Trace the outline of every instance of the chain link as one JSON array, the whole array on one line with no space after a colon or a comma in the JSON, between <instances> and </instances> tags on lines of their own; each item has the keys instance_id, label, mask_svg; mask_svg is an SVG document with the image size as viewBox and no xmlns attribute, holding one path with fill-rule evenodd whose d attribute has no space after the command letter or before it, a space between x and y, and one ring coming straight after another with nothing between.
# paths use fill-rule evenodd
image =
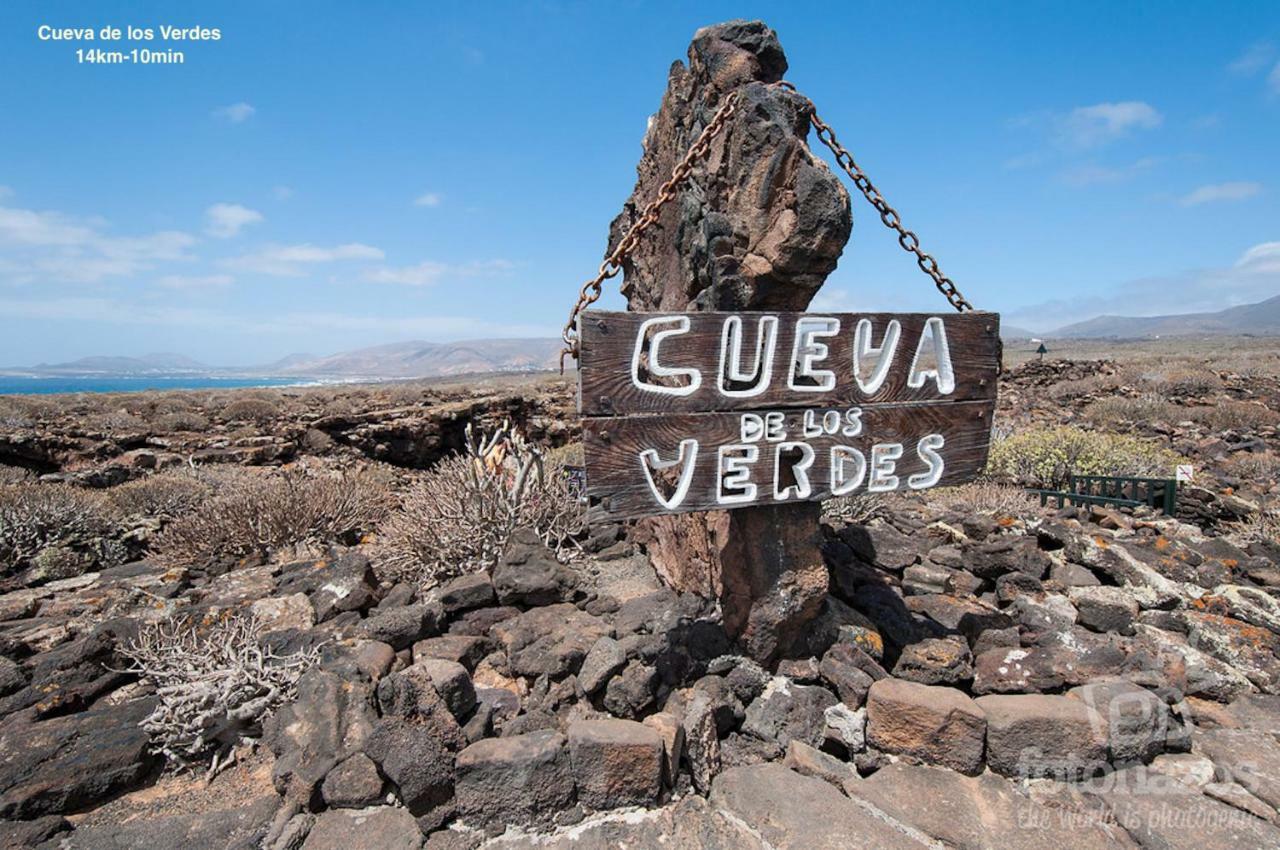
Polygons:
<instances>
[{"instance_id":1,"label":"chain link","mask_svg":"<svg viewBox=\"0 0 1280 850\"><path fill-rule=\"evenodd\" d=\"M906 251L915 255L918 267L932 279L936 287L957 311L964 312L974 309L949 277L943 274L935 258L921 249L919 239L914 232L905 228L897 211L888 204L869 178L856 163L851 155L839 142L834 131L818 115L813 103L807 99L810 109L810 121L818 137L832 152L837 162L879 214L882 221L889 228L897 232L899 245ZM794 92L796 87L784 81L780 85Z\"/></svg>"},{"instance_id":2,"label":"chain link","mask_svg":"<svg viewBox=\"0 0 1280 850\"><path fill-rule=\"evenodd\" d=\"M737 109L737 92L731 92L680 162L635 223L601 265L597 275L583 285L562 334L565 346L560 355L560 367L563 374L565 357L571 355L578 360L579 352L576 323L581 312L601 297L603 282L622 272L622 264L647 229L656 222L663 206L672 200L698 160L706 156L711 143ZM898 243L906 251L915 255L918 267L932 279L936 287L958 312L973 311L971 303L965 298L950 278L943 274L935 258L921 249L919 239L914 232L905 228L897 211L887 203L879 191L838 140L834 131L818 115L812 101L805 99L809 107L810 121L819 139L832 151L836 161L879 214L883 223L898 234ZM796 93L794 84L782 80L777 85Z\"/></svg>"},{"instance_id":3,"label":"chain link","mask_svg":"<svg viewBox=\"0 0 1280 850\"><path fill-rule=\"evenodd\" d=\"M691 173L695 164L707 155L712 142L737 109L738 92L729 93L715 114L674 169L671 176L660 188L656 196L644 209L641 215L602 263L596 276L584 284L562 333L565 346L560 355L560 367L563 374L565 357L571 355L578 360L579 352L576 323L581 312L601 297L603 282L622 272L622 263L630 254L645 231L657 221L663 207L676 197L678 190Z\"/></svg>"}]
</instances>

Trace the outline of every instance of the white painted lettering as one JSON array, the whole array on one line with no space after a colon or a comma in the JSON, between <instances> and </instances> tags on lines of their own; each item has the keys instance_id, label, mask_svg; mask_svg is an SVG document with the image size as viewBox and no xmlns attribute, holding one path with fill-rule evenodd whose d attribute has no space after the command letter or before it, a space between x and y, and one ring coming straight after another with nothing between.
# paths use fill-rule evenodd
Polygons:
<instances>
[{"instance_id":1,"label":"white painted lettering","mask_svg":"<svg viewBox=\"0 0 1280 850\"><path fill-rule=\"evenodd\" d=\"M908 385L913 388L922 388L926 380L933 378L940 394L948 395L955 390L955 377L949 351L944 322L940 317L930 317L926 322L914 355L908 377ZM936 366L925 368L920 366L922 357L926 356L930 347L936 362Z\"/></svg>"},{"instance_id":2,"label":"white painted lettering","mask_svg":"<svg viewBox=\"0 0 1280 850\"><path fill-rule=\"evenodd\" d=\"M899 443L874 444L871 453L868 487L868 492L889 492L897 489L899 485L899 479L895 472L896 462L903 454L903 445Z\"/></svg>"},{"instance_id":3,"label":"white painted lettering","mask_svg":"<svg viewBox=\"0 0 1280 850\"><path fill-rule=\"evenodd\" d=\"M942 476L944 469L944 460L938 452L943 448L945 441L941 434L930 434L921 438L917 445L917 455L929 466L925 472L915 474L908 477L908 486L913 489L924 489L935 486Z\"/></svg>"},{"instance_id":4,"label":"white painted lettering","mask_svg":"<svg viewBox=\"0 0 1280 850\"><path fill-rule=\"evenodd\" d=\"M826 343L816 342L817 338L831 337L839 333L841 320L831 317L806 317L798 318L796 324L791 366L789 371L788 386L791 390L805 392L829 392L836 386L835 372L815 368L815 364L827 358L830 350ZM805 383L797 383L797 379L807 379Z\"/></svg>"},{"instance_id":5,"label":"white painted lettering","mask_svg":"<svg viewBox=\"0 0 1280 850\"><path fill-rule=\"evenodd\" d=\"M674 460L662 460L655 449L647 449L640 452L639 458L650 489L656 501L668 509L674 509L682 503L690 487L699 447L698 441L694 439L684 439L679 444L677 456ZM682 467L675 487L670 496L665 496L654 477L654 470L661 472L676 466Z\"/></svg>"},{"instance_id":6,"label":"white painted lettering","mask_svg":"<svg viewBox=\"0 0 1280 850\"><path fill-rule=\"evenodd\" d=\"M860 390L869 395L876 393L881 387L889 374L899 341L901 326L898 320L891 320L887 325L884 338L879 347L872 347L872 322L864 317L856 324L853 351L853 366L854 376ZM868 361L875 361L873 365Z\"/></svg>"},{"instance_id":7,"label":"white painted lettering","mask_svg":"<svg viewBox=\"0 0 1280 850\"><path fill-rule=\"evenodd\" d=\"M765 392L770 385L778 330L778 318L771 315L759 318L757 325L755 364L751 373L745 371L742 364L743 332L741 316L731 316L724 323L721 339L721 354L718 386L722 395L736 398L757 396ZM744 388L731 388L731 384L750 384Z\"/></svg>"},{"instance_id":8,"label":"white painted lettering","mask_svg":"<svg viewBox=\"0 0 1280 850\"><path fill-rule=\"evenodd\" d=\"M631 365L631 377L633 385L643 391L676 396L688 396L697 391L701 385L702 375L698 369L665 367L659 361L659 345L667 338L687 333L691 327L688 315L655 317L644 321L638 330ZM641 379L640 370L646 337L650 328L659 328L665 325L669 326L654 333L649 344L649 355L648 372L650 376L660 378L681 377L689 382L681 386L668 386Z\"/></svg>"},{"instance_id":9,"label":"white painted lettering","mask_svg":"<svg viewBox=\"0 0 1280 850\"><path fill-rule=\"evenodd\" d=\"M756 498L757 486L750 481L751 467L759 458L759 448L754 445L734 444L721 446L718 451L717 503L723 505L752 503Z\"/></svg>"},{"instance_id":10,"label":"white painted lettering","mask_svg":"<svg viewBox=\"0 0 1280 850\"><path fill-rule=\"evenodd\" d=\"M862 452L855 448L847 446L835 445L830 448L830 488L832 496L840 496L850 493L860 486L864 480L867 468L866 459Z\"/></svg>"},{"instance_id":11,"label":"white painted lettering","mask_svg":"<svg viewBox=\"0 0 1280 850\"><path fill-rule=\"evenodd\" d=\"M806 442L785 442L776 446L774 468L774 500L782 501L790 498L807 499L811 494L812 490L807 470L812 466L815 456L814 449ZM781 466L784 454L799 451L801 456L799 460L791 464L790 469L796 484L779 488L782 478Z\"/></svg>"}]
</instances>

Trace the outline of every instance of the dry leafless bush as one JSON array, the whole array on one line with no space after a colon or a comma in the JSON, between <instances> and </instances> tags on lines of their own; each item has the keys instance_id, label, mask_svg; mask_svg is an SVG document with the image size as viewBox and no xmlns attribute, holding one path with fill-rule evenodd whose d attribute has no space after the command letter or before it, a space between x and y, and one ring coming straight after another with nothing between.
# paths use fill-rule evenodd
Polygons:
<instances>
[{"instance_id":1,"label":"dry leafless bush","mask_svg":"<svg viewBox=\"0 0 1280 850\"><path fill-rule=\"evenodd\" d=\"M1205 368L1168 368L1154 381L1154 388L1162 394L1195 397L1211 395L1222 389L1222 383L1217 373Z\"/></svg>"},{"instance_id":2,"label":"dry leafless bush","mask_svg":"<svg viewBox=\"0 0 1280 850\"><path fill-rule=\"evenodd\" d=\"M153 428L160 433L191 432L204 432L208 430L210 425L209 420L199 413L192 411L172 411L158 414L152 421Z\"/></svg>"},{"instance_id":3,"label":"dry leafless bush","mask_svg":"<svg viewBox=\"0 0 1280 850\"><path fill-rule=\"evenodd\" d=\"M140 417L124 409L119 409L95 414L87 417L83 420L85 427L90 430L111 433L128 433L145 432L148 428L146 421Z\"/></svg>"},{"instance_id":4,"label":"dry leafless bush","mask_svg":"<svg viewBox=\"0 0 1280 850\"><path fill-rule=\"evenodd\" d=\"M138 637L120 650L132 665L126 669L140 675L154 686L160 703L141 724L151 738L153 747L180 769L208 762L209 778L231 762L236 745L259 738L264 718L281 704L293 698L299 677L320 659L318 647L281 655L260 642L261 626L253 617L219 617L210 622L188 617L143 625Z\"/></svg>"},{"instance_id":5,"label":"dry leafless bush","mask_svg":"<svg viewBox=\"0 0 1280 850\"><path fill-rule=\"evenodd\" d=\"M1116 390L1122 384L1117 375L1093 375L1085 378L1060 382L1049 387L1048 392L1051 398L1064 401Z\"/></svg>"},{"instance_id":6,"label":"dry leafless bush","mask_svg":"<svg viewBox=\"0 0 1280 850\"><path fill-rule=\"evenodd\" d=\"M1026 491L1019 487L986 480L980 480L959 486L936 488L926 492L925 497L928 502L945 510L968 514L982 514L995 516L1026 517L1038 514L1036 503Z\"/></svg>"},{"instance_id":7,"label":"dry leafless bush","mask_svg":"<svg viewBox=\"0 0 1280 850\"><path fill-rule=\"evenodd\" d=\"M1228 537L1243 546L1256 542L1267 542L1280 545L1280 511L1265 509L1243 520L1229 525Z\"/></svg>"},{"instance_id":8,"label":"dry leafless bush","mask_svg":"<svg viewBox=\"0 0 1280 850\"><path fill-rule=\"evenodd\" d=\"M390 491L385 479L371 472L309 475L299 469L280 473L256 475L246 472L231 475L223 474L216 495L195 511L170 524L160 535L156 545L156 556L169 566L203 568L255 558L267 559L288 547L319 547L336 543L353 543L382 519L391 503Z\"/></svg>"},{"instance_id":9,"label":"dry leafless bush","mask_svg":"<svg viewBox=\"0 0 1280 850\"><path fill-rule=\"evenodd\" d=\"M822 502L822 520L831 523L838 522L848 524L865 524L883 512L885 508L885 499L881 494L869 493L856 493L835 497Z\"/></svg>"},{"instance_id":10,"label":"dry leafless bush","mask_svg":"<svg viewBox=\"0 0 1280 850\"><path fill-rule=\"evenodd\" d=\"M1280 480L1280 456L1269 451L1260 453L1248 452L1238 452L1229 456L1222 464L1223 471L1231 477L1267 486Z\"/></svg>"},{"instance_id":11,"label":"dry leafless bush","mask_svg":"<svg viewBox=\"0 0 1280 850\"><path fill-rule=\"evenodd\" d=\"M120 512L127 517L154 518L173 520L190 512L210 498L214 491L214 484L208 477L204 477L193 471L186 469L162 472L121 484L107 491L107 496Z\"/></svg>"},{"instance_id":12,"label":"dry leafless bush","mask_svg":"<svg viewBox=\"0 0 1280 850\"><path fill-rule=\"evenodd\" d=\"M1089 405L1085 410L1085 417L1090 421L1102 426L1117 425L1128 425L1145 422L1176 422L1186 418L1186 409L1172 403L1154 394L1144 394L1137 397L1112 397L1100 399Z\"/></svg>"},{"instance_id":13,"label":"dry leafless bush","mask_svg":"<svg viewBox=\"0 0 1280 850\"><path fill-rule=\"evenodd\" d=\"M30 481L33 477L33 474L25 468L0 464L0 486L12 485Z\"/></svg>"},{"instance_id":14,"label":"dry leafless bush","mask_svg":"<svg viewBox=\"0 0 1280 850\"><path fill-rule=\"evenodd\" d=\"M383 527L379 542L379 570L387 579L411 582L427 590L456 576L490 569L501 556L511 532L519 526L532 526L561 560L570 560L579 550L576 538L585 526L585 507L571 490L562 462L544 457L541 450L527 443L508 423L491 435L477 435L467 427L467 453L444 459L403 496L402 509L391 516Z\"/></svg>"},{"instance_id":15,"label":"dry leafless bush","mask_svg":"<svg viewBox=\"0 0 1280 850\"><path fill-rule=\"evenodd\" d=\"M225 406L222 410L222 417L228 421L267 423L277 418L279 414L279 408L277 404L267 399L249 397L235 400Z\"/></svg>"},{"instance_id":16,"label":"dry leafless bush","mask_svg":"<svg viewBox=\"0 0 1280 850\"><path fill-rule=\"evenodd\" d=\"M1189 408L1187 418L1216 431L1257 428L1276 424L1280 419L1280 415L1259 403L1254 403L1229 399L1223 399L1210 406Z\"/></svg>"},{"instance_id":17,"label":"dry leafless bush","mask_svg":"<svg viewBox=\"0 0 1280 850\"><path fill-rule=\"evenodd\" d=\"M51 578L65 577L95 566L105 567L120 564L126 552L116 539L119 532L118 515L111 504L100 492L76 488L63 484L19 483L0 487L0 576L10 575L45 562Z\"/></svg>"}]
</instances>

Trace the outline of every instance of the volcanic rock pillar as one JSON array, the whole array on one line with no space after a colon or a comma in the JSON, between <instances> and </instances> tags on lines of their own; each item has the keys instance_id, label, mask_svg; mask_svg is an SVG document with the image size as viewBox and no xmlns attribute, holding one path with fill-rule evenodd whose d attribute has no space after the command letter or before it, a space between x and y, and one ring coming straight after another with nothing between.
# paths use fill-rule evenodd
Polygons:
<instances>
[{"instance_id":1,"label":"volcanic rock pillar","mask_svg":"<svg viewBox=\"0 0 1280 850\"><path fill-rule=\"evenodd\" d=\"M839 178L811 153L806 143L809 126L808 104L803 98L774 83L782 79L788 65L776 34L762 23L737 21L700 29L688 50L689 65L673 64L663 102L644 139L636 188L611 228L610 249L617 244L730 92L738 91L738 108L685 186L626 262L623 289L630 309L641 311L752 310L803 311L833 268L852 230L849 197ZM819 546L819 505L801 504L653 518L640 521L636 537L646 545L659 575L674 588L720 599L726 628L748 654L767 664L788 651L819 611L828 586Z\"/></svg>"}]
</instances>

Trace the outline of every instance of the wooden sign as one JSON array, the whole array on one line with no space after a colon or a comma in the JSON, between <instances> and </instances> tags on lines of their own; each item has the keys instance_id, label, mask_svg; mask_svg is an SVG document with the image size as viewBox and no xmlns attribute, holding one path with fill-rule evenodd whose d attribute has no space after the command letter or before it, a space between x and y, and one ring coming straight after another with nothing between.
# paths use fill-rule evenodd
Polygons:
<instances>
[{"instance_id":1,"label":"wooden sign","mask_svg":"<svg viewBox=\"0 0 1280 850\"><path fill-rule=\"evenodd\" d=\"M919 314L697 313L662 314L588 311L579 318L580 359L579 374L590 519L599 520L825 499L832 496L958 484L973 479L986 464L1000 361L999 316L993 313Z\"/></svg>"}]
</instances>

